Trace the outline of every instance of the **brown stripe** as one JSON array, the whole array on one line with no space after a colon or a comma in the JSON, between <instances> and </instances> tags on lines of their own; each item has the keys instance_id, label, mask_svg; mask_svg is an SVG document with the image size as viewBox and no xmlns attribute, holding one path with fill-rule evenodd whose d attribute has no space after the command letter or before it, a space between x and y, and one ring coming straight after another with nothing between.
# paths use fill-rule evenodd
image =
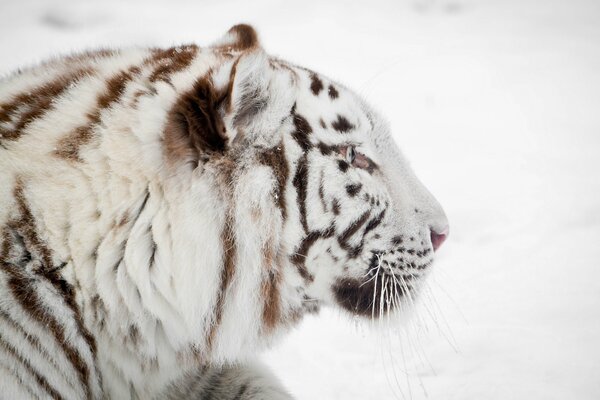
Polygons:
<instances>
[{"instance_id":1,"label":"brown stripe","mask_svg":"<svg viewBox=\"0 0 600 400\"><path fill-rule=\"evenodd\" d=\"M3 369L8 372L8 375L12 375L16 379L17 383L29 393L32 399L39 399L39 396L34 392L29 384L30 382L25 382L22 377L20 373L13 368L10 367L3 362L3 360L0 360L0 370Z\"/></svg>"},{"instance_id":2,"label":"brown stripe","mask_svg":"<svg viewBox=\"0 0 600 400\"><path fill-rule=\"evenodd\" d=\"M25 338L36 351L41 355L58 370L58 367L54 359L41 344L37 336L34 336L31 332L26 332L24 328L7 313L4 310L0 310L0 317L9 325L18 332L20 336Z\"/></svg>"},{"instance_id":3,"label":"brown stripe","mask_svg":"<svg viewBox=\"0 0 600 400\"><path fill-rule=\"evenodd\" d=\"M8 263L6 259L1 259L2 266L11 276L9 283L15 297L28 312L43 326L50 328L58 343L62 344L64 351L78 373L88 397L90 397L89 386L89 372L88 367L77 351L68 344L63 327L46 309L41 301L37 297L33 283L41 276L47 279L61 296L67 306L73 314L73 318L79 332L85 341L94 357L96 353L96 343L89 331L85 328L80 312L75 300L75 294L72 286L61 277L60 272L63 265L55 268L51 252L40 238L35 228L36 222L27 203L22 182L18 180L14 189L14 194L20 218L8 222L7 226L21 236L27 250L33 257L41 262L41 267L34 274L24 275L25 269L19 269L14 264Z\"/></svg>"},{"instance_id":4,"label":"brown stripe","mask_svg":"<svg viewBox=\"0 0 600 400\"><path fill-rule=\"evenodd\" d=\"M198 52L199 48L195 45L186 45L165 49L152 49L152 55L145 63L156 66L149 77L149 81L153 83L159 81L170 83L170 79L172 75L185 69L192 63Z\"/></svg>"},{"instance_id":5,"label":"brown stripe","mask_svg":"<svg viewBox=\"0 0 600 400\"><path fill-rule=\"evenodd\" d=\"M72 312L79 331L89 347L94 356L97 350L95 340L89 331L85 328L79 308L75 300L75 294L72 286L60 276L60 268L55 268L50 249L48 249L45 243L40 239L38 234L35 229L35 220L28 206L24 193L23 184L18 180L14 190L14 196L16 200L21 219L16 222L16 228L24 233L24 237L41 255L41 260L46 268L42 273L52 284L62 296L63 299Z\"/></svg>"},{"instance_id":6,"label":"brown stripe","mask_svg":"<svg viewBox=\"0 0 600 400\"><path fill-rule=\"evenodd\" d=\"M207 337L207 344L209 351L212 348L217 330L221 322L226 294L235 271L235 263L237 260L235 235L233 229L233 219L229 214L226 218L224 227L221 236L223 259L223 263L221 271L221 280L213 319L211 327Z\"/></svg>"},{"instance_id":7,"label":"brown stripe","mask_svg":"<svg viewBox=\"0 0 600 400\"><path fill-rule=\"evenodd\" d=\"M281 319L280 292L281 275L277 268L279 266L275 259L275 250L270 243L266 243L263 256L265 267L269 269L262 285L261 292L264 303L263 313L262 316L263 324L267 332L273 329L280 320Z\"/></svg>"},{"instance_id":8,"label":"brown stripe","mask_svg":"<svg viewBox=\"0 0 600 400\"><path fill-rule=\"evenodd\" d=\"M44 116L53 106L53 102L69 88L74 83L91 73L92 69L80 69L72 73L59 77L39 87L29 90L25 93L17 95L8 103L0 103L0 139L5 140L18 140L21 136L26 128L34 121ZM14 125L10 128L2 128L2 123L9 125Z\"/></svg>"},{"instance_id":9,"label":"brown stripe","mask_svg":"<svg viewBox=\"0 0 600 400\"><path fill-rule=\"evenodd\" d=\"M91 398L89 383L89 371L88 367L80 356L77 350L69 345L62 325L56 320L52 314L47 311L47 308L37 296L36 289L31 278L24 275L12 265L3 262L2 268L11 276L8 281L8 286L16 299L27 313L41 325L50 331L62 348L78 375L85 393L86 398Z\"/></svg>"},{"instance_id":10,"label":"brown stripe","mask_svg":"<svg viewBox=\"0 0 600 400\"><path fill-rule=\"evenodd\" d=\"M31 365L26 359L22 357L14 347L3 338L0 333L0 345L24 366L27 371L33 376L38 384L42 389L48 393L48 395L54 399L64 399L48 382L44 376L40 375Z\"/></svg>"},{"instance_id":11,"label":"brown stripe","mask_svg":"<svg viewBox=\"0 0 600 400\"><path fill-rule=\"evenodd\" d=\"M272 330L281 318L280 295L280 290L279 286L281 281L281 275L276 271L269 271L267 279L263 282L262 293L264 300L264 306L262 318L263 319L263 323L267 331Z\"/></svg>"},{"instance_id":12,"label":"brown stripe","mask_svg":"<svg viewBox=\"0 0 600 400\"><path fill-rule=\"evenodd\" d=\"M287 217L287 211L285 195L287 182L289 178L289 166L285 154L283 142L280 143L280 144L272 148L265 150L258 155L258 159L260 163L271 168L277 182L277 186L275 189L275 197L284 221Z\"/></svg>"},{"instance_id":13,"label":"brown stripe","mask_svg":"<svg viewBox=\"0 0 600 400\"><path fill-rule=\"evenodd\" d=\"M69 134L60 140L56 145L55 155L66 160L81 162L80 153L80 148L88 143L92 140L95 126L101 122L102 117L101 115L102 111L109 108L119 101L124 94L128 83L134 79L140 72L140 68L135 66L120 72L107 81L105 91L97 99L95 108L87 114L88 120L86 124L76 128Z\"/></svg>"}]
</instances>

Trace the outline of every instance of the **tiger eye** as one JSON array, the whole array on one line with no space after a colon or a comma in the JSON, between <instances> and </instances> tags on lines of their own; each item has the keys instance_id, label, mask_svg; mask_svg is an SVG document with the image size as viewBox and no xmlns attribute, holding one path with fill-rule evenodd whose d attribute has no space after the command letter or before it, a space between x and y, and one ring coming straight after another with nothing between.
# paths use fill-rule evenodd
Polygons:
<instances>
[{"instance_id":1,"label":"tiger eye","mask_svg":"<svg viewBox=\"0 0 600 400\"><path fill-rule=\"evenodd\" d=\"M355 160L356 156L356 152L353 146L348 146L346 152L346 159L349 164L353 164Z\"/></svg>"}]
</instances>

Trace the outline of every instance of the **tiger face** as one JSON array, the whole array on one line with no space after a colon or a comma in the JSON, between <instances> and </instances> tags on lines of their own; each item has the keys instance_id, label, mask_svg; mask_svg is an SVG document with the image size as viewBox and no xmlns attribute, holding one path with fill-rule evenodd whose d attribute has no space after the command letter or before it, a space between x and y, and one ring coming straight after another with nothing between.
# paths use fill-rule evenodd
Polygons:
<instances>
[{"instance_id":1,"label":"tiger face","mask_svg":"<svg viewBox=\"0 0 600 400\"><path fill-rule=\"evenodd\" d=\"M434 252L448 236L448 222L441 207L414 175L393 140L387 123L353 92L336 82L312 71L269 56L258 46L254 32L238 26L228 33L233 43L246 43L247 47L240 55L231 56L231 41L222 43L224 56L229 58L221 67L211 71L210 80L217 118L209 119L209 129L204 129L198 156L192 158L192 165L214 162L214 154L224 154L230 165L236 165L233 186L245 188L231 197L256 210L248 212L257 218L243 229L271 231L269 238L260 244L268 272L264 291L267 314L274 301L273 292L282 297L276 300L278 308L292 310L287 315L318 308L321 304L337 305L353 314L373 318L411 303L432 263ZM177 119L189 121L187 129L201 119L206 126L206 112L189 115ZM202 154L209 153L212 161L202 161ZM257 186L266 175L269 185ZM269 201L251 199L268 195ZM201 89L197 97L206 98ZM285 320L280 309L276 314Z\"/></svg>"},{"instance_id":2,"label":"tiger face","mask_svg":"<svg viewBox=\"0 0 600 400\"><path fill-rule=\"evenodd\" d=\"M296 220L287 222L300 243L292 248L289 258L302 277L306 295L320 302L338 305L354 314L370 317L375 317L410 303L432 263L434 252L448 235L448 223L440 206L416 178L393 141L387 124L359 98L345 87L311 71L296 70L297 81L294 104L291 111L292 131L288 133L295 151L290 151L294 166L292 181L295 200Z\"/></svg>"}]
</instances>

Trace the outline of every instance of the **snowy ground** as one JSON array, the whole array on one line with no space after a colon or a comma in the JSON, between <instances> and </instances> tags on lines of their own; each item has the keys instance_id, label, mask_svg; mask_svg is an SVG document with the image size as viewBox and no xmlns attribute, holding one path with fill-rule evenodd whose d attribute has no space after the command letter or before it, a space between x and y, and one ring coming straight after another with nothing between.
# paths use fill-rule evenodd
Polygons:
<instances>
[{"instance_id":1,"label":"snowy ground","mask_svg":"<svg viewBox=\"0 0 600 400\"><path fill-rule=\"evenodd\" d=\"M273 1L106 1L0 0L0 73L56 53L98 45L208 43L241 20L257 25L267 50L325 73L354 87L389 117L398 141L420 177L444 205L451 223L451 237L441 251L426 295L408 333L391 335L359 326L333 311L310 319L264 357L298 399L388 399L394 396L417 399L600 399L600 0L408 0L357 2L347 0L279 2Z\"/></svg>"}]
</instances>

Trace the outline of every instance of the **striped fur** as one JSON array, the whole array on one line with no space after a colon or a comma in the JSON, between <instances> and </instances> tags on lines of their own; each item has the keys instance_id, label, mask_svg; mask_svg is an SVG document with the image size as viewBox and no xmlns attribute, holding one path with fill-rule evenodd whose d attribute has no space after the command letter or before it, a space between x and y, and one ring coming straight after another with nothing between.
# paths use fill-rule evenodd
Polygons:
<instances>
[{"instance_id":1,"label":"striped fur","mask_svg":"<svg viewBox=\"0 0 600 400\"><path fill-rule=\"evenodd\" d=\"M389 135L387 126L365 103L345 87L319 74L266 55L250 26L237 25L210 48L191 45L162 49L101 50L55 59L0 81L0 393L8 398L98 399L143 398L290 399L266 370L248 360L321 304L337 305L351 313L372 317L399 310L415 294L433 259L429 230L448 224L438 204L414 177Z\"/></svg>"}]
</instances>

